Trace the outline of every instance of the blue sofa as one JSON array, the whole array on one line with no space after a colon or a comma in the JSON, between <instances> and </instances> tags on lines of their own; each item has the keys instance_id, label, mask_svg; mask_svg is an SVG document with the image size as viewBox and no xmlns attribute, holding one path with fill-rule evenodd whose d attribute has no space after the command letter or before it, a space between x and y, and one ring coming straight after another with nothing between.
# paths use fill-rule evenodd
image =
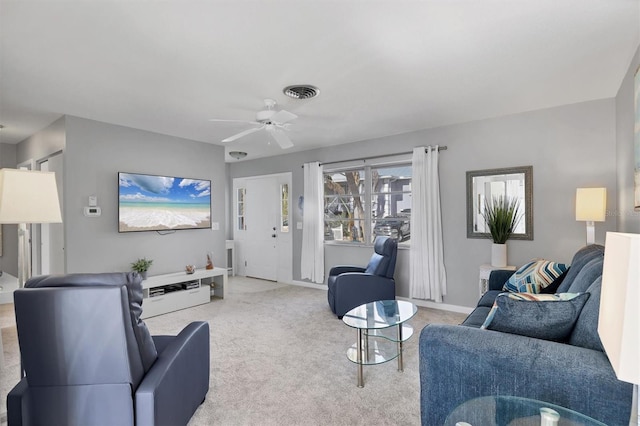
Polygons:
<instances>
[{"instance_id":1,"label":"blue sofa","mask_svg":"<svg viewBox=\"0 0 640 426\"><path fill-rule=\"evenodd\" d=\"M429 324L421 331L419 343L419 360L421 392L421 419L423 425L443 425L448 414L465 401L482 396L507 395L541 400L574 410L610 425L628 425L631 411L633 389L631 384L617 380L613 369L602 347L597 330L604 247L599 245L590 245L581 249L574 255L570 268L556 292L589 292L590 296L582 310L567 342L563 343L484 329L480 329L496 298L512 271L493 271L489 280L489 290L480 300L476 308L460 326Z\"/></svg>"}]
</instances>

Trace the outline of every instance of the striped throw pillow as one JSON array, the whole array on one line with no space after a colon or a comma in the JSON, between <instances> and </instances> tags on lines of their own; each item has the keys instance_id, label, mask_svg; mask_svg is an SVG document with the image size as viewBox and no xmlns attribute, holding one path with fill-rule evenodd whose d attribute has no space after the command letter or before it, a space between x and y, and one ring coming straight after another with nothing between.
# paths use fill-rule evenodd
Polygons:
<instances>
[{"instance_id":1,"label":"striped throw pillow","mask_svg":"<svg viewBox=\"0 0 640 426\"><path fill-rule=\"evenodd\" d=\"M509 279L503 287L503 290L513 292L539 293L561 275L568 269L568 265L541 259L539 260L533 260L520 267Z\"/></svg>"}]
</instances>

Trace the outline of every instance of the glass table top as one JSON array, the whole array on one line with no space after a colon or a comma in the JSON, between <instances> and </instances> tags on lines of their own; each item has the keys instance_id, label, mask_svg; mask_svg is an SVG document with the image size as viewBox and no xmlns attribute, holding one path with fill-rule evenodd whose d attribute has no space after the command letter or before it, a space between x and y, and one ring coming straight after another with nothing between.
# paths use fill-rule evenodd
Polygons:
<instances>
[{"instance_id":1,"label":"glass table top","mask_svg":"<svg viewBox=\"0 0 640 426\"><path fill-rule=\"evenodd\" d=\"M448 416L445 422L445 426L454 426L459 423L475 426L539 426L541 422L541 409L551 409L559 415L558 426L605 426L605 424L570 409L546 402L532 399L512 396L488 396L471 399L456 407Z\"/></svg>"},{"instance_id":2,"label":"glass table top","mask_svg":"<svg viewBox=\"0 0 640 426\"><path fill-rule=\"evenodd\" d=\"M373 302L358 306L346 313L343 317L343 322L350 327L362 329L382 329L398 325L412 318L417 312L417 308L412 302L393 300L386 300Z\"/></svg>"}]
</instances>

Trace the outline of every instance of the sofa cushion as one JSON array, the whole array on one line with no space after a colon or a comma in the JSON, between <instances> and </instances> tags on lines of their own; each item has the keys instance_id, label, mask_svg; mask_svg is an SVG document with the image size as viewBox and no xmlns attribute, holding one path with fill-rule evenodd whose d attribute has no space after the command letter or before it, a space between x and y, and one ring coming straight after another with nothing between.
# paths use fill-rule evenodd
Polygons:
<instances>
[{"instance_id":1,"label":"sofa cushion","mask_svg":"<svg viewBox=\"0 0 640 426\"><path fill-rule=\"evenodd\" d=\"M143 292L141 276L135 272L128 273L81 273L61 275L45 275L32 278L25 284L25 288L62 287L107 286L126 286L129 302L130 317L136 341L138 345L144 371L147 372L157 358L157 350L147 327L140 317L142 313Z\"/></svg>"},{"instance_id":2,"label":"sofa cushion","mask_svg":"<svg viewBox=\"0 0 640 426\"><path fill-rule=\"evenodd\" d=\"M598 325L601 285L602 278L600 277L586 290L591 296L583 308L577 321L568 342L572 345L605 352L597 330Z\"/></svg>"},{"instance_id":3,"label":"sofa cushion","mask_svg":"<svg viewBox=\"0 0 640 426\"><path fill-rule=\"evenodd\" d=\"M496 270L492 270L489 276L488 285L489 290L502 290L504 285L508 280L514 273L514 270L506 270L498 269Z\"/></svg>"},{"instance_id":4,"label":"sofa cushion","mask_svg":"<svg viewBox=\"0 0 640 426\"><path fill-rule=\"evenodd\" d=\"M542 259L537 259L529 262L521 267L508 279L502 290L517 292L540 293L542 289L550 284L567 270L567 265Z\"/></svg>"},{"instance_id":5,"label":"sofa cushion","mask_svg":"<svg viewBox=\"0 0 640 426\"><path fill-rule=\"evenodd\" d=\"M556 292L560 293L569 292L569 289L578 274L587 263L592 259L604 256L604 248L602 245L588 245L577 251L571 262L571 267L562 283Z\"/></svg>"},{"instance_id":6,"label":"sofa cushion","mask_svg":"<svg viewBox=\"0 0 640 426\"><path fill-rule=\"evenodd\" d=\"M579 292L586 292L589 287L599 278L602 276L604 257L596 257L588 262L577 275L568 290L568 292L574 293Z\"/></svg>"},{"instance_id":7,"label":"sofa cushion","mask_svg":"<svg viewBox=\"0 0 640 426\"><path fill-rule=\"evenodd\" d=\"M562 342L568 340L584 305L589 298L589 293L574 294L564 293L555 295L522 293L503 293L497 296L493 306L481 328L542 339Z\"/></svg>"}]
</instances>

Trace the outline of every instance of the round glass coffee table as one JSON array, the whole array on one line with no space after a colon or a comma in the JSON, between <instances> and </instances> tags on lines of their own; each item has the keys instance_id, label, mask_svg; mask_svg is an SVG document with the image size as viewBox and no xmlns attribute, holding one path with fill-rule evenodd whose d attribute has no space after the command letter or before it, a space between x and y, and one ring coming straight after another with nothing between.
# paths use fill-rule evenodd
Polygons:
<instances>
[{"instance_id":1,"label":"round glass coffee table","mask_svg":"<svg viewBox=\"0 0 640 426\"><path fill-rule=\"evenodd\" d=\"M402 356L403 342L409 339L413 333L413 326L404 323L412 318L417 312L417 307L408 301L385 300L361 305L347 312L343 317L343 322L347 325L357 329L357 342L347 350L347 356L349 360L357 364L357 387L364 387L363 374L363 365L371 365L380 364L398 358L398 371L403 371L403 360Z\"/></svg>"},{"instance_id":2,"label":"round glass coffee table","mask_svg":"<svg viewBox=\"0 0 640 426\"><path fill-rule=\"evenodd\" d=\"M469 425L476 426L538 426L545 424L563 426L605 426L605 424L577 412L551 403L525 398L510 396L487 396L472 399L456 407L448 416L445 422L445 426L465 426ZM541 423L544 416L548 423Z\"/></svg>"}]
</instances>

